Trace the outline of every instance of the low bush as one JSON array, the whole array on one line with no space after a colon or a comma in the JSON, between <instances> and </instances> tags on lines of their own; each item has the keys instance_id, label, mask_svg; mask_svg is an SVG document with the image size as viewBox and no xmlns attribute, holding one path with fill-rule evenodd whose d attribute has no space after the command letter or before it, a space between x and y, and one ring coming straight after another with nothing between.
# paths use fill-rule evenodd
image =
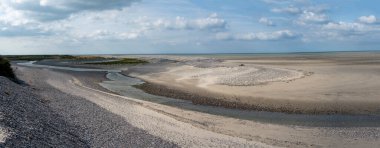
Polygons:
<instances>
[{"instance_id":1,"label":"low bush","mask_svg":"<svg viewBox=\"0 0 380 148\"><path fill-rule=\"evenodd\" d=\"M132 58L125 58L115 61L106 61L102 62L88 63L85 64L103 65L115 65L130 64L143 64L148 63L148 61Z\"/></svg>"},{"instance_id":2,"label":"low bush","mask_svg":"<svg viewBox=\"0 0 380 148\"><path fill-rule=\"evenodd\" d=\"M9 78L11 79L15 79L15 76L10 64L8 60L2 57L0 57L0 76L4 76Z\"/></svg>"}]
</instances>

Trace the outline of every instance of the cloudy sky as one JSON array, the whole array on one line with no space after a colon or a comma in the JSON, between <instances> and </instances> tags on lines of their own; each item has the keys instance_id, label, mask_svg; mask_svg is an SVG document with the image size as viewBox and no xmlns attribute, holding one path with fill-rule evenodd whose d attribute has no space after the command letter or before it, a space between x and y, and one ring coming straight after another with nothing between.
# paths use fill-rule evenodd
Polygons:
<instances>
[{"instance_id":1,"label":"cloudy sky","mask_svg":"<svg viewBox=\"0 0 380 148\"><path fill-rule=\"evenodd\" d=\"M275 52L297 52L347 50L380 50L380 3L374 0L231 0L0 0L0 54L92 54L181 53L232 53Z\"/></svg>"}]
</instances>

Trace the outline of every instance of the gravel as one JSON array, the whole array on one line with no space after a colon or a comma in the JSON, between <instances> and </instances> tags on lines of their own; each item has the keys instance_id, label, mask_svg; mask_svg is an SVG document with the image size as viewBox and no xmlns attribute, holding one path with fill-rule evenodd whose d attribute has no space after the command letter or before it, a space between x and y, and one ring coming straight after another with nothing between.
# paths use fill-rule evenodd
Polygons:
<instances>
[{"instance_id":1,"label":"gravel","mask_svg":"<svg viewBox=\"0 0 380 148\"><path fill-rule=\"evenodd\" d=\"M0 147L95 147L177 147L174 143L168 142L150 134L143 130L135 127L130 124L123 118L110 112L83 98L64 93L52 87L44 81L49 77L40 73L44 71L29 70L24 67L18 67L17 74L19 78L31 85L29 86L21 86L10 81L5 78L0 78L0 93L1 99L0 111L5 115L5 119L0 123L10 131L11 135ZM20 69L28 71L28 73L20 73Z\"/></svg>"},{"instance_id":2,"label":"gravel","mask_svg":"<svg viewBox=\"0 0 380 148\"><path fill-rule=\"evenodd\" d=\"M81 84L82 80L75 78L70 75L45 69L19 67L17 72L19 77L38 88L38 93L45 98L49 98L50 101L49 105L56 111L60 113L68 122L78 126L83 131L79 136L87 141L91 147L269 147L262 143L241 138L222 134L196 127L189 123L179 121L146 106L148 104L157 106L148 102L141 104L141 102L133 99L99 91L91 88L87 88ZM81 74L86 75L86 73Z\"/></svg>"},{"instance_id":3,"label":"gravel","mask_svg":"<svg viewBox=\"0 0 380 148\"><path fill-rule=\"evenodd\" d=\"M45 100L32 93L33 90L29 87L23 87L11 81L4 77L0 77L0 111L3 117L0 123L1 127L5 127L10 134L6 139L4 143L0 144L0 147L89 147L88 143L79 136L79 131L73 126L64 120L61 116L57 114L46 104L48 100Z\"/></svg>"}]
</instances>

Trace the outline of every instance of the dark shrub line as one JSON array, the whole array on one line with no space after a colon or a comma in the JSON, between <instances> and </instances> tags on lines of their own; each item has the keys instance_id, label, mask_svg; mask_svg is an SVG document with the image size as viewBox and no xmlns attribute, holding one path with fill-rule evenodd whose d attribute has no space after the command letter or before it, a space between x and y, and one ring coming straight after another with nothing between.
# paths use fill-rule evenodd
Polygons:
<instances>
[{"instance_id":1,"label":"dark shrub line","mask_svg":"<svg viewBox=\"0 0 380 148\"><path fill-rule=\"evenodd\" d=\"M0 56L0 76L3 76L11 79L14 80L16 79L15 75L8 60Z\"/></svg>"},{"instance_id":2,"label":"dark shrub line","mask_svg":"<svg viewBox=\"0 0 380 148\"><path fill-rule=\"evenodd\" d=\"M106 61L102 62L88 63L84 63L87 64L102 65L110 65L125 64L143 64L148 63L147 61L138 59L130 58L125 58L115 61Z\"/></svg>"}]
</instances>

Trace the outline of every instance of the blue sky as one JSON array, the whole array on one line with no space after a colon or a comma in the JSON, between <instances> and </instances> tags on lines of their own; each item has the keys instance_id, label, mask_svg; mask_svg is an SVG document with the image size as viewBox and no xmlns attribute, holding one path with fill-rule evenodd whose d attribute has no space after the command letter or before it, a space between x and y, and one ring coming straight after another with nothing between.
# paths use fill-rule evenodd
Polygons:
<instances>
[{"instance_id":1,"label":"blue sky","mask_svg":"<svg viewBox=\"0 0 380 148\"><path fill-rule=\"evenodd\" d=\"M244 53L267 52L304 52L327 51L380 50L380 8L380 2L368 0L263 0L127 0L34 0L0 0L0 54L111 54L186 53Z\"/></svg>"}]
</instances>

